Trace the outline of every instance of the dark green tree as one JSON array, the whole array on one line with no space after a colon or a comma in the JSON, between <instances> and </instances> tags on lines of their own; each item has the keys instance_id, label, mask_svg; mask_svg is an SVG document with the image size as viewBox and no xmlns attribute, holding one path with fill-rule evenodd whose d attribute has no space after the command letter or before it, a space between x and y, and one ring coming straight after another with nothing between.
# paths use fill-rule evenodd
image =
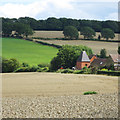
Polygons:
<instances>
[{"instance_id":1,"label":"dark green tree","mask_svg":"<svg viewBox=\"0 0 120 120\"><path fill-rule=\"evenodd\" d=\"M14 29L16 32L16 34L18 37L23 36L28 37L28 35L32 35L33 33L33 31L29 25L20 23L15 23L14 25Z\"/></svg>"},{"instance_id":2,"label":"dark green tree","mask_svg":"<svg viewBox=\"0 0 120 120\"><path fill-rule=\"evenodd\" d=\"M46 26L47 30L62 30L62 25L61 21L53 17L49 18L46 20Z\"/></svg>"},{"instance_id":3,"label":"dark green tree","mask_svg":"<svg viewBox=\"0 0 120 120\"><path fill-rule=\"evenodd\" d=\"M118 54L120 54L120 46L118 46Z\"/></svg>"},{"instance_id":4,"label":"dark green tree","mask_svg":"<svg viewBox=\"0 0 120 120\"><path fill-rule=\"evenodd\" d=\"M70 39L78 39L79 35L77 28L76 28L73 26L66 26L63 31L63 33L65 37L65 38Z\"/></svg>"},{"instance_id":5,"label":"dark green tree","mask_svg":"<svg viewBox=\"0 0 120 120\"><path fill-rule=\"evenodd\" d=\"M8 37L12 34L13 26L13 24L9 23L5 22L7 23L3 23L2 28L2 32L3 36Z\"/></svg>"},{"instance_id":6,"label":"dark green tree","mask_svg":"<svg viewBox=\"0 0 120 120\"><path fill-rule=\"evenodd\" d=\"M16 21L20 23L29 25L32 29L36 30L38 25L38 21L33 18L27 17L21 17Z\"/></svg>"},{"instance_id":7,"label":"dark green tree","mask_svg":"<svg viewBox=\"0 0 120 120\"><path fill-rule=\"evenodd\" d=\"M98 37L98 40L102 39L101 38L100 34Z\"/></svg>"},{"instance_id":8,"label":"dark green tree","mask_svg":"<svg viewBox=\"0 0 120 120\"><path fill-rule=\"evenodd\" d=\"M2 72L4 73L9 72L13 72L18 68L20 67L20 63L15 59L11 58L13 59L7 59L3 58L2 61Z\"/></svg>"},{"instance_id":9,"label":"dark green tree","mask_svg":"<svg viewBox=\"0 0 120 120\"><path fill-rule=\"evenodd\" d=\"M101 34L102 38L106 38L106 40L109 40L109 38L113 39L115 36L114 32L112 32L114 31L108 28L104 28L103 30L102 28Z\"/></svg>"},{"instance_id":10,"label":"dark green tree","mask_svg":"<svg viewBox=\"0 0 120 120\"><path fill-rule=\"evenodd\" d=\"M92 22L89 20L79 20L80 24L80 29L81 27L80 31L83 27L92 27Z\"/></svg>"},{"instance_id":11,"label":"dark green tree","mask_svg":"<svg viewBox=\"0 0 120 120\"><path fill-rule=\"evenodd\" d=\"M84 36L84 39L88 38L86 39L90 39L94 38L92 37L96 35L95 31L91 28L89 27L83 27L80 32L82 33L80 34Z\"/></svg>"},{"instance_id":12,"label":"dark green tree","mask_svg":"<svg viewBox=\"0 0 120 120\"><path fill-rule=\"evenodd\" d=\"M100 32L102 28L102 25L100 21L95 20L91 20L92 24L92 28L97 32Z\"/></svg>"},{"instance_id":13,"label":"dark green tree","mask_svg":"<svg viewBox=\"0 0 120 120\"><path fill-rule=\"evenodd\" d=\"M76 61L78 58L81 52L81 51L85 50L87 53L89 55L93 53L91 49L85 46L80 45L82 46L77 46L63 45L61 49L59 49L59 53L58 51L57 56L52 59L51 64L51 70L56 70L60 68L61 68L61 65L64 69L69 68L71 68L75 66L76 65Z\"/></svg>"},{"instance_id":14,"label":"dark green tree","mask_svg":"<svg viewBox=\"0 0 120 120\"><path fill-rule=\"evenodd\" d=\"M101 49L100 54L101 59L102 58L106 58L107 57L107 53L106 49Z\"/></svg>"},{"instance_id":15,"label":"dark green tree","mask_svg":"<svg viewBox=\"0 0 120 120\"><path fill-rule=\"evenodd\" d=\"M102 24L102 28L108 28L112 30L117 33L119 32L119 28L117 27L119 27L117 21L106 20L108 21L103 21Z\"/></svg>"},{"instance_id":16,"label":"dark green tree","mask_svg":"<svg viewBox=\"0 0 120 120\"><path fill-rule=\"evenodd\" d=\"M30 26L29 25L25 25L24 28L23 36L26 36L27 39L28 35L32 35L34 33Z\"/></svg>"}]
</instances>

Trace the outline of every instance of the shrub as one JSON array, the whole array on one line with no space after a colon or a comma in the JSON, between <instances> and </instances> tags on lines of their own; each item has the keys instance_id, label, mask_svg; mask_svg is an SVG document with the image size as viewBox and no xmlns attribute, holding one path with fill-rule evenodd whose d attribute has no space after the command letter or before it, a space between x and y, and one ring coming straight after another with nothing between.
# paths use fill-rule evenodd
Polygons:
<instances>
[{"instance_id":1,"label":"shrub","mask_svg":"<svg viewBox=\"0 0 120 120\"><path fill-rule=\"evenodd\" d=\"M109 70L104 68L99 71L107 71Z\"/></svg>"},{"instance_id":2,"label":"shrub","mask_svg":"<svg viewBox=\"0 0 120 120\"><path fill-rule=\"evenodd\" d=\"M61 73L73 73L74 71L70 69L60 69L56 72Z\"/></svg>"},{"instance_id":3,"label":"shrub","mask_svg":"<svg viewBox=\"0 0 120 120\"><path fill-rule=\"evenodd\" d=\"M87 91L89 92L85 92L84 95L95 94L97 94L97 92L93 91Z\"/></svg>"},{"instance_id":4,"label":"shrub","mask_svg":"<svg viewBox=\"0 0 120 120\"><path fill-rule=\"evenodd\" d=\"M114 76L120 76L120 71L99 71L96 73L101 74L102 74Z\"/></svg>"},{"instance_id":5,"label":"shrub","mask_svg":"<svg viewBox=\"0 0 120 120\"><path fill-rule=\"evenodd\" d=\"M73 70L69 69L62 69L64 70L60 72L62 73L73 73Z\"/></svg>"},{"instance_id":6,"label":"shrub","mask_svg":"<svg viewBox=\"0 0 120 120\"><path fill-rule=\"evenodd\" d=\"M49 67L42 67L44 68L40 67L42 68L38 67L40 68L36 71L39 72L49 72L49 70L50 72Z\"/></svg>"},{"instance_id":7,"label":"shrub","mask_svg":"<svg viewBox=\"0 0 120 120\"><path fill-rule=\"evenodd\" d=\"M86 66L82 68L83 73L89 74L93 73L92 72L91 68L89 68Z\"/></svg>"},{"instance_id":8,"label":"shrub","mask_svg":"<svg viewBox=\"0 0 120 120\"><path fill-rule=\"evenodd\" d=\"M31 72L30 67L21 67L16 70L13 72Z\"/></svg>"},{"instance_id":9,"label":"shrub","mask_svg":"<svg viewBox=\"0 0 120 120\"><path fill-rule=\"evenodd\" d=\"M39 68L37 66L33 66L31 67L21 67L14 71L15 72L36 72Z\"/></svg>"},{"instance_id":10,"label":"shrub","mask_svg":"<svg viewBox=\"0 0 120 120\"><path fill-rule=\"evenodd\" d=\"M11 58L13 59L7 59L3 58L2 61L2 72L4 73L8 72L12 72L16 70L20 67L20 63L15 59Z\"/></svg>"},{"instance_id":11,"label":"shrub","mask_svg":"<svg viewBox=\"0 0 120 120\"><path fill-rule=\"evenodd\" d=\"M49 67L44 67L43 70L44 72L48 72L49 71Z\"/></svg>"},{"instance_id":12,"label":"shrub","mask_svg":"<svg viewBox=\"0 0 120 120\"><path fill-rule=\"evenodd\" d=\"M76 70L75 69L74 74L83 74L85 72L82 70Z\"/></svg>"},{"instance_id":13,"label":"shrub","mask_svg":"<svg viewBox=\"0 0 120 120\"><path fill-rule=\"evenodd\" d=\"M30 72L35 72L40 68L36 66L32 66L31 68L30 66Z\"/></svg>"},{"instance_id":14,"label":"shrub","mask_svg":"<svg viewBox=\"0 0 120 120\"><path fill-rule=\"evenodd\" d=\"M29 64L25 63L22 63L22 66L25 67L29 67Z\"/></svg>"},{"instance_id":15,"label":"shrub","mask_svg":"<svg viewBox=\"0 0 120 120\"><path fill-rule=\"evenodd\" d=\"M87 72L88 69L87 66L86 66L81 69L85 72Z\"/></svg>"},{"instance_id":16,"label":"shrub","mask_svg":"<svg viewBox=\"0 0 120 120\"><path fill-rule=\"evenodd\" d=\"M38 64L39 67L49 67L51 65L47 64Z\"/></svg>"},{"instance_id":17,"label":"shrub","mask_svg":"<svg viewBox=\"0 0 120 120\"><path fill-rule=\"evenodd\" d=\"M92 75L93 74L97 74L97 72L98 68L96 67L92 67L91 70Z\"/></svg>"}]
</instances>

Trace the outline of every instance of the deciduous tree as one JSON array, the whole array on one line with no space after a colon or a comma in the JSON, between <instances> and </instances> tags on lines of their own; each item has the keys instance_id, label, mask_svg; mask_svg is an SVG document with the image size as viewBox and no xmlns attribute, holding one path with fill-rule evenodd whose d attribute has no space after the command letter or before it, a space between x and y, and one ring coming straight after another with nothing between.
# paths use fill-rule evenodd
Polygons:
<instances>
[{"instance_id":1,"label":"deciduous tree","mask_svg":"<svg viewBox=\"0 0 120 120\"><path fill-rule=\"evenodd\" d=\"M79 34L77 28L76 28L73 26L66 26L63 31L63 33L65 37L65 38L72 39L78 39Z\"/></svg>"},{"instance_id":2,"label":"deciduous tree","mask_svg":"<svg viewBox=\"0 0 120 120\"><path fill-rule=\"evenodd\" d=\"M89 39L94 38L92 37L96 35L96 34L94 30L92 28L88 27L83 27L80 32L82 33L80 34L84 36L84 39L87 39L85 38Z\"/></svg>"},{"instance_id":3,"label":"deciduous tree","mask_svg":"<svg viewBox=\"0 0 120 120\"><path fill-rule=\"evenodd\" d=\"M115 35L113 31L114 30L112 30L108 28L104 28L103 30L102 28L101 35L103 38L106 38L106 40L109 40L110 37L112 40L115 36Z\"/></svg>"}]
</instances>

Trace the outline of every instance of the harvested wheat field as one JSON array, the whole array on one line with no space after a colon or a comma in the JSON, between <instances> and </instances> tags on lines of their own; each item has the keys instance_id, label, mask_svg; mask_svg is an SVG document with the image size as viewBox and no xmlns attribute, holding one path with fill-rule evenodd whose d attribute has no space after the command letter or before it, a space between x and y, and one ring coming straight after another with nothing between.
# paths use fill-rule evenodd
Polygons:
<instances>
[{"instance_id":1,"label":"harvested wheat field","mask_svg":"<svg viewBox=\"0 0 120 120\"><path fill-rule=\"evenodd\" d=\"M74 45L84 45L89 47L92 48L95 54L99 54L101 49L104 48L107 50L107 54L109 55L110 54L116 54L117 52L118 47L118 43L116 42L112 42L96 41L80 40L42 40L38 39L37 41L41 41L53 44L62 45L67 45L65 44ZM47 38L64 38L63 31L35 31L35 33L30 37L34 37ZM112 40L118 40L119 36L119 34L115 34L115 38ZM94 38L99 38L97 37L101 34L98 32L96 32L96 37ZM82 39L84 38L82 34L81 36L79 31L79 38ZM101 39L103 40L102 37Z\"/></svg>"},{"instance_id":2,"label":"harvested wheat field","mask_svg":"<svg viewBox=\"0 0 120 120\"><path fill-rule=\"evenodd\" d=\"M34 31L34 34L30 37L35 37L48 38L64 38L64 36L63 31ZM118 38L119 34L115 34L115 35L114 39L111 40L118 40L119 36ZM96 36L95 37L93 37L97 39L100 34L101 36L100 32L96 32ZM79 38L83 39L84 37L82 34L81 36L79 31ZM101 38L102 40L104 39L102 38Z\"/></svg>"},{"instance_id":3,"label":"harvested wheat field","mask_svg":"<svg viewBox=\"0 0 120 120\"><path fill-rule=\"evenodd\" d=\"M36 40L38 41L47 42L48 43L60 45L67 45L65 44L72 45L84 45L89 47L92 48L92 49L95 54L99 54L101 49L104 48L107 50L107 54L109 55L110 54L117 54L118 44L119 43L113 42L108 42L96 41L92 41L78 40L68 40L70 41L66 40Z\"/></svg>"},{"instance_id":4,"label":"harvested wheat field","mask_svg":"<svg viewBox=\"0 0 120 120\"><path fill-rule=\"evenodd\" d=\"M118 77L105 76L99 75L79 75L71 74L49 73L11 73L9 74L7 73L2 75L3 79L2 81L3 87L3 102L2 104L3 108L2 113L3 111L3 117L5 118L9 117L10 118L89 118L103 118L101 117L110 118L116 118L118 115L118 100L117 96L118 88ZM83 93L88 91L95 91L99 94L91 95L83 95Z\"/></svg>"}]
</instances>

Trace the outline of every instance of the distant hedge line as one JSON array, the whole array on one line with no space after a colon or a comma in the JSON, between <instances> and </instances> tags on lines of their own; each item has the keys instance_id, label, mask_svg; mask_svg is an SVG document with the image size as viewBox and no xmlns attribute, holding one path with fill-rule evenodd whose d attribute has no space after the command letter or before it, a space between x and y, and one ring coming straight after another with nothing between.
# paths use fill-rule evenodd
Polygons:
<instances>
[{"instance_id":1,"label":"distant hedge line","mask_svg":"<svg viewBox=\"0 0 120 120\"><path fill-rule=\"evenodd\" d=\"M35 41L38 43L43 44L41 45L46 45L58 48L62 48L62 46L54 44L52 44L40 41Z\"/></svg>"},{"instance_id":2,"label":"distant hedge line","mask_svg":"<svg viewBox=\"0 0 120 120\"><path fill-rule=\"evenodd\" d=\"M54 44L52 44L40 41L35 41L35 42L40 44L49 46L57 48L62 48L62 46ZM29 39L25 39L29 41L33 41L33 40L28 38Z\"/></svg>"},{"instance_id":3,"label":"distant hedge line","mask_svg":"<svg viewBox=\"0 0 120 120\"><path fill-rule=\"evenodd\" d=\"M30 66L26 63L24 63L20 64L17 60L12 58L13 59L7 59L3 58L2 61L2 65L0 62L0 68L2 68L2 72L1 70L0 73L3 72L3 73L16 72L51 72L51 69L49 65L41 64L40 64L36 66ZM81 70L77 70L67 69L59 69L56 71L54 72L61 73L65 73L80 74L100 74L105 75L116 76L120 76L120 71L104 71L100 70L95 72L90 68L85 67Z\"/></svg>"},{"instance_id":4,"label":"distant hedge line","mask_svg":"<svg viewBox=\"0 0 120 120\"><path fill-rule=\"evenodd\" d=\"M120 40L103 40L99 39L101 40L97 39L83 39L79 38L81 39L78 38L78 40L82 40L86 41L84 40L91 41L95 41L108 42L118 42L119 44ZM63 38L46 38L36 37L32 37L32 39L36 39L45 40L67 40L69 39Z\"/></svg>"}]
</instances>

